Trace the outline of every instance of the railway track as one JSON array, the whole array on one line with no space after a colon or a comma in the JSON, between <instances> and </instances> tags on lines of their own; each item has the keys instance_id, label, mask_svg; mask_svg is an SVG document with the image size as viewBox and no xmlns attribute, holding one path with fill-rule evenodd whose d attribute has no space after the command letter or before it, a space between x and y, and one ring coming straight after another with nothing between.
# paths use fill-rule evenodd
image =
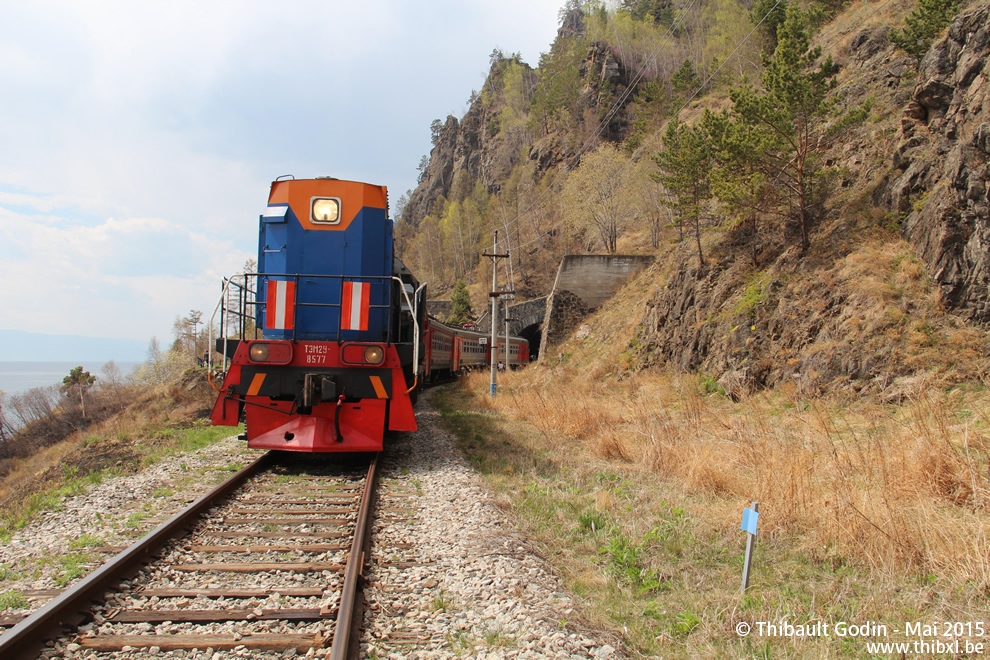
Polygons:
<instances>
[{"instance_id":1,"label":"railway track","mask_svg":"<svg viewBox=\"0 0 990 660\"><path fill-rule=\"evenodd\" d=\"M305 469L277 464L269 453L229 478L0 636L0 658L37 658L47 647L60 654L133 652L150 655L174 650L229 651L255 656L330 647L329 658L343 659L354 653L351 634L360 620L358 591L377 483L378 456L358 468L308 464Z\"/></svg>"}]
</instances>

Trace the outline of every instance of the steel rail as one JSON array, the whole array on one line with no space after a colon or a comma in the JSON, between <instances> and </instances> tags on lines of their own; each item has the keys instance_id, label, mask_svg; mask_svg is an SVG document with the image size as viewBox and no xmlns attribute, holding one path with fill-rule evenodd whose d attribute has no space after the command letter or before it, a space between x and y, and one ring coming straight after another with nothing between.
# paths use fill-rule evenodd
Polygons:
<instances>
[{"instance_id":1,"label":"steel rail","mask_svg":"<svg viewBox=\"0 0 990 660\"><path fill-rule=\"evenodd\" d=\"M153 553L197 520L201 514L257 473L268 467L273 457L269 452L215 487L81 580L15 626L0 637L0 657L9 660L24 658L37 658L48 638L59 635L64 625L76 625L84 618L82 613Z\"/></svg>"},{"instance_id":2,"label":"steel rail","mask_svg":"<svg viewBox=\"0 0 990 660\"><path fill-rule=\"evenodd\" d=\"M341 596L338 609L338 615L333 636L329 660L347 660L350 645L353 617L357 604L357 588L363 572L365 538L371 522L371 509L378 473L378 460L381 454L375 454L369 467L352 544L347 560Z\"/></svg>"}]
</instances>

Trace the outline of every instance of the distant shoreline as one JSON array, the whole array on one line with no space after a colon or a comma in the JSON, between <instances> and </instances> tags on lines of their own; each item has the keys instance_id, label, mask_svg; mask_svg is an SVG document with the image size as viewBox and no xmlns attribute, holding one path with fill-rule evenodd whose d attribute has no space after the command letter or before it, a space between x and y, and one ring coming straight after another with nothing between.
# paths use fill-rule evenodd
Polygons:
<instances>
[{"instance_id":1,"label":"distant shoreline","mask_svg":"<svg viewBox=\"0 0 990 660\"><path fill-rule=\"evenodd\" d=\"M102 369L111 360L97 361L0 361L0 390L8 395L21 394L32 388L61 384L64 377L68 375L71 369L81 366L97 378L98 383L102 376ZM129 376L141 362L114 361L123 376Z\"/></svg>"}]
</instances>

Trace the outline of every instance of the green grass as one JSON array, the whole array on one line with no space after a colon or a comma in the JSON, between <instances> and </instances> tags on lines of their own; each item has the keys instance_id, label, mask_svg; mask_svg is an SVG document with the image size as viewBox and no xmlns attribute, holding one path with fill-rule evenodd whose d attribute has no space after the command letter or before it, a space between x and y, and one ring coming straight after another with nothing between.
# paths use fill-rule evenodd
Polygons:
<instances>
[{"instance_id":1,"label":"green grass","mask_svg":"<svg viewBox=\"0 0 990 660\"><path fill-rule=\"evenodd\" d=\"M55 554L44 555L35 559L34 563L37 568L46 567L53 569L55 573L54 582L59 587L63 587L87 573L90 565L96 561L97 555L85 552L69 552L69 553L54 555Z\"/></svg>"},{"instance_id":2,"label":"green grass","mask_svg":"<svg viewBox=\"0 0 990 660\"><path fill-rule=\"evenodd\" d=\"M511 647L515 639L499 627L487 629L483 635L484 644L491 649L498 648L504 648Z\"/></svg>"},{"instance_id":3,"label":"green grass","mask_svg":"<svg viewBox=\"0 0 990 660\"><path fill-rule=\"evenodd\" d=\"M66 498L85 493L88 485L92 483L92 479L88 476L82 478L74 477L60 485L50 487L40 492L30 494L20 502L19 506L13 506L0 513L0 542L8 542L15 531L24 527L32 520L34 516L43 511L56 511L61 509Z\"/></svg>"},{"instance_id":4,"label":"green grass","mask_svg":"<svg viewBox=\"0 0 990 660\"><path fill-rule=\"evenodd\" d=\"M60 556L57 560L58 567L62 570L54 579L56 586L63 587L76 579L85 575L88 571L87 565L95 561L96 557L93 553L71 553Z\"/></svg>"},{"instance_id":5,"label":"green grass","mask_svg":"<svg viewBox=\"0 0 990 660\"><path fill-rule=\"evenodd\" d=\"M0 582L12 581L20 579L23 575L21 572L6 564L0 564Z\"/></svg>"},{"instance_id":6,"label":"green grass","mask_svg":"<svg viewBox=\"0 0 990 660\"><path fill-rule=\"evenodd\" d=\"M158 439L158 442L149 445L141 461L144 466L153 464L179 453L192 452L199 450L227 437L243 432L243 427L210 426L209 421L204 419L196 421L196 426L189 428L180 428L160 427L147 431L148 435Z\"/></svg>"},{"instance_id":7,"label":"green grass","mask_svg":"<svg viewBox=\"0 0 990 660\"><path fill-rule=\"evenodd\" d=\"M435 612L446 611L452 607L452 599L444 592L441 589L431 601L430 609Z\"/></svg>"},{"instance_id":8,"label":"green grass","mask_svg":"<svg viewBox=\"0 0 990 660\"><path fill-rule=\"evenodd\" d=\"M106 544L105 543L104 539L96 535L85 533L70 543L70 549L76 549L92 547L98 547Z\"/></svg>"},{"instance_id":9,"label":"green grass","mask_svg":"<svg viewBox=\"0 0 990 660\"><path fill-rule=\"evenodd\" d=\"M4 592L0 593L0 612L10 609L27 609L29 606L29 602L19 591L9 590Z\"/></svg>"},{"instance_id":10,"label":"green grass","mask_svg":"<svg viewBox=\"0 0 990 660\"><path fill-rule=\"evenodd\" d=\"M198 450L213 444L220 440L243 431L242 426L237 428L218 426L204 426L185 430L177 434L175 442L175 447L177 451L188 452Z\"/></svg>"},{"instance_id":11,"label":"green grass","mask_svg":"<svg viewBox=\"0 0 990 660\"><path fill-rule=\"evenodd\" d=\"M765 301L767 295L766 290L766 283L764 279L766 271L756 271L748 275L739 301L733 311L734 316L743 316L753 319L756 315L756 307L760 304Z\"/></svg>"},{"instance_id":12,"label":"green grass","mask_svg":"<svg viewBox=\"0 0 990 660\"><path fill-rule=\"evenodd\" d=\"M0 512L0 543L7 543L15 531L24 527L40 512L60 510L66 498L86 493L91 487L101 484L105 479L124 475L125 469L120 466L113 466L100 470L93 470L80 476L76 466L63 464L59 481L37 492L28 495ZM154 443L138 443L132 446L142 453L139 463L145 466L153 464L179 453L195 451L239 432L240 428L220 427L209 426L208 420L199 420L193 428L177 428L163 427L151 429L146 432L146 436L159 440ZM166 497L172 493L171 489L163 488L154 493L154 497ZM96 436L85 438L84 445L101 444ZM229 471L239 470L243 464L234 464L223 468Z\"/></svg>"}]
</instances>

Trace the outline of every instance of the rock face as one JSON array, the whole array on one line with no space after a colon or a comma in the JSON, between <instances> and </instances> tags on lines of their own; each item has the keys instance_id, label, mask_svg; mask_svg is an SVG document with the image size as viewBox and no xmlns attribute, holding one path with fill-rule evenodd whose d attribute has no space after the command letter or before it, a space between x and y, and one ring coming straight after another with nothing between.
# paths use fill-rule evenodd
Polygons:
<instances>
[{"instance_id":1,"label":"rock face","mask_svg":"<svg viewBox=\"0 0 990 660\"><path fill-rule=\"evenodd\" d=\"M712 261L704 270L685 263L672 270L665 283L648 302L633 344L640 368L658 367L705 374L734 398L766 388L789 384L802 393L843 392L853 395L868 391L893 400L908 390L919 356L925 349L912 348L911 329L906 324L926 283L921 262L905 255L896 278L905 291L894 298L881 282L869 280L871 256L853 254L827 267L808 263L796 246L784 252L764 270L755 273L744 263L730 257ZM958 354L958 362L976 365L984 348L974 339L972 348L944 347Z\"/></svg>"},{"instance_id":2,"label":"rock face","mask_svg":"<svg viewBox=\"0 0 990 660\"><path fill-rule=\"evenodd\" d=\"M545 355L551 346L561 341L588 316L591 311L579 295L567 290L555 290L547 299L547 315L545 319L542 339L540 347L540 354Z\"/></svg>"},{"instance_id":3,"label":"rock face","mask_svg":"<svg viewBox=\"0 0 990 660\"><path fill-rule=\"evenodd\" d=\"M495 192L519 159L519 135L509 135L499 129L499 116L505 104L500 92L487 95L475 95L468 111L461 121L450 115L440 131L419 185L413 193L404 211L404 218L416 226L430 212L432 203L440 197L450 197L455 178L467 177L467 181L481 181L490 192ZM507 60L501 59L492 64L486 85L501 89L502 77ZM527 89L531 88L535 73L527 64L519 62L523 66Z\"/></svg>"},{"instance_id":4,"label":"rock face","mask_svg":"<svg viewBox=\"0 0 990 660\"><path fill-rule=\"evenodd\" d=\"M946 37L934 45L921 62L917 86L901 120L902 139L892 158L897 171L886 188L886 200L901 218L903 234L913 244L940 288L944 303L980 322L990 322L990 225L988 192L988 155L990 151L990 82L986 64L990 49L990 6L961 15L953 22Z\"/></svg>"},{"instance_id":5,"label":"rock face","mask_svg":"<svg viewBox=\"0 0 990 660\"><path fill-rule=\"evenodd\" d=\"M466 191L454 190L455 180L479 181L492 193L497 192L514 167L523 157L534 161L539 175L564 163L569 167L577 165L580 144L572 136L552 130L535 136L527 126L502 127L500 119L505 105L504 78L508 63L517 63L523 67L524 91L530 99L536 83L537 72L520 60L497 59L492 65L484 87L489 93L473 95L469 109L461 121L450 115L439 132L427 166L403 213L405 220L416 226L431 210L431 206L441 196L449 199ZM617 141L624 138L631 124L625 108L633 99L628 89L630 82L627 70L615 48L606 42L598 41L590 44L586 55L578 70L584 83L577 104L576 114L594 117L618 101L600 134L602 139ZM584 34L580 9L568 14L558 33L558 39L579 38Z\"/></svg>"},{"instance_id":6,"label":"rock face","mask_svg":"<svg viewBox=\"0 0 990 660\"><path fill-rule=\"evenodd\" d=\"M440 319L446 319L450 314L452 307L451 301L447 300L429 300L427 303L427 310L428 314Z\"/></svg>"}]
</instances>

